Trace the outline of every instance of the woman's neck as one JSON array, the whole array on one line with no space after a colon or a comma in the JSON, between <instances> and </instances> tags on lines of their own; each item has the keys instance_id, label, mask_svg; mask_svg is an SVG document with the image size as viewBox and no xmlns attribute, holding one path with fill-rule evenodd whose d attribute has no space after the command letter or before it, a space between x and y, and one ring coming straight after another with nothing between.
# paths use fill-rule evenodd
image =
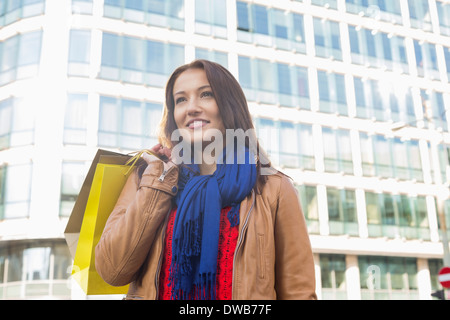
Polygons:
<instances>
[{"instance_id":1,"label":"woman's neck","mask_svg":"<svg viewBox=\"0 0 450 320\"><path fill-rule=\"evenodd\" d=\"M203 148L201 154L198 150L197 152L194 156L194 160L198 165L200 172L201 175L211 175L215 172L217 167L217 163L216 158L211 156L212 155L206 155ZM195 150L192 151L195 152Z\"/></svg>"},{"instance_id":2,"label":"woman's neck","mask_svg":"<svg viewBox=\"0 0 450 320\"><path fill-rule=\"evenodd\" d=\"M198 165L200 170L200 174L203 175L212 175L216 170L216 163L210 164L208 164L204 162L202 162L202 163Z\"/></svg>"}]
</instances>

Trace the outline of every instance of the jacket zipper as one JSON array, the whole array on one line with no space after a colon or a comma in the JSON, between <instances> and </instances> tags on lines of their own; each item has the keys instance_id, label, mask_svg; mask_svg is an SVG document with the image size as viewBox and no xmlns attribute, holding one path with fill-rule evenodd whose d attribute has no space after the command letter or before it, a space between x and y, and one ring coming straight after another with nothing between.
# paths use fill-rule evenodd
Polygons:
<instances>
[{"instance_id":1,"label":"jacket zipper","mask_svg":"<svg viewBox=\"0 0 450 320\"><path fill-rule=\"evenodd\" d=\"M158 179L160 182L163 182L167 173L169 173L167 172L169 171L164 169L162 174L161 175Z\"/></svg>"},{"instance_id":2,"label":"jacket zipper","mask_svg":"<svg viewBox=\"0 0 450 320\"><path fill-rule=\"evenodd\" d=\"M235 269L236 271L235 265L236 257L238 252L241 247L243 240L243 235L247 228L248 223L250 215L253 209L255 203L255 199L254 190L252 190L252 204L247 215L246 219L239 235L238 242L234 253L233 262L232 283L232 300L236 298L233 295L233 288L235 284Z\"/></svg>"},{"instance_id":3,"label":"jacket zipper","mask_svg":"<svg viewBox=\"0 0 450 320\"><path fill-rule=\"evenodd\" d=\"M171 207L165 219L164 226L163 226L161 239L162 241L161 245L162 247L159 258L156 273L155 279L156 293L155 300L158 300L159 294L159 281L163 255L164 251L164 245L166 232L165 232L169 216L172 209L172 207Z\"/></svg>"}]
</instances>

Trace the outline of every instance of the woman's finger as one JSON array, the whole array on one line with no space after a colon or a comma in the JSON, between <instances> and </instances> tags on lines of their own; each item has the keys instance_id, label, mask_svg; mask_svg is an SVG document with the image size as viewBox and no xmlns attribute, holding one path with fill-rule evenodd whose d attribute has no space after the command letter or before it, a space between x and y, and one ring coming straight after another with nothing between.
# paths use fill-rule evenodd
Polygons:
<instances>
[{"instance_id":1,"label":"woman's finger","mask_svg":"<svg viewBox=\"0 0 450 320\"><path fill-rule=\"evenodd\" d=\"M147 153L143 153L143 155L142 156L147 163L148 164L157 160L159 160L159 158L153 155Z\"/></svg>"}]
</instances>

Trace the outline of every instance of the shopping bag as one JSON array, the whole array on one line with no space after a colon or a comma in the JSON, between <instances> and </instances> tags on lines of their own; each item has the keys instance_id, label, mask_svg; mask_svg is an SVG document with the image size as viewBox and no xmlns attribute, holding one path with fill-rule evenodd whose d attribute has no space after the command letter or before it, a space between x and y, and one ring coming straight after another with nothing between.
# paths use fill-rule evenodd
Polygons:
<instances>
[{"instance_id":1,"label":"shopping bag","mask_svg":"<svg viewBox=\"0 0 450 320\"><path fill-rule=\"evenodd\" d=\"M145 150L135 153L134 157L114 153L112 154L103 150L99 150L93 162L83 185L66 229L67 234L72 241L71 245L76 247L72 272L72 277L80 286L86 294L91 295L120 294L124 294L128 291L128 286L115 287L108 284L103 280L97 272L95 266L95 248L99 241L108 218L113 209L122 190L133 168L140 159L144 152L151 153L151 151ZM82 224L79 228L74 222L69 226L71 220ZM78 238L76 244L74 242L75 238L75 234L78 229ZM87 198L85 191L89 189Z\"/></svg>"},{"instance_id":2,"label":"shopping bag","mask_svg":"<svg viewBox=\"0 0 450 320\"><path fill-rule=\"evenodd\" d=\"M99 149L92 161L92 163L86 176L70 216L64 232L65 239L72 257L75 258L76 250L84 214L89 196L90 191L96 167L100 160L100 156L104 161L106 156L112 156L108 159L108 163L113 164L122 164L126 163L125 156L122 154L101 149Z\"/></svg>"}]
</instances>

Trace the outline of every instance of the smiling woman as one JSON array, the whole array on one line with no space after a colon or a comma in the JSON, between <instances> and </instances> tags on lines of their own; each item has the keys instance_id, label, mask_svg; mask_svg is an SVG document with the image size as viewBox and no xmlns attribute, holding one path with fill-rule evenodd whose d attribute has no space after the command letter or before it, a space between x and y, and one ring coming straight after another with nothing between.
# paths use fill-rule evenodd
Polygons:
<instances>
[{"instance_id":1,"label":"smiling woman","mask_svg":"<svg viewBox=\"0 0 450 320\"><path fill-rule=\"evenodd\" d=\"M98 272L107 283L117 286L130 284L127 299L316 299L313 256L304 218L296 191L290 179L280 172L261 170L270 167L270 162L262 161L256 137L252 133L254 129L245 96L239 84L229 71L218 64L205 60L199 60L177 68L167 82L165 109L161 125L160 144L152 148L154 155L144 155L143 165L130 176L109 218L97 247L95 264ZM174 163L173 154L181 141L172 139L174 134L182 130L183 143L191 149L199 142L202 155L209 146L212 131L215 139L226 140L216 153L215 162L207 163L201 157L199 162ZM228 135L229 131L250 132L247 138L236 144L237 135ZM238 159L239 152L246 157Z\"/></svg>"}]
</instances>

